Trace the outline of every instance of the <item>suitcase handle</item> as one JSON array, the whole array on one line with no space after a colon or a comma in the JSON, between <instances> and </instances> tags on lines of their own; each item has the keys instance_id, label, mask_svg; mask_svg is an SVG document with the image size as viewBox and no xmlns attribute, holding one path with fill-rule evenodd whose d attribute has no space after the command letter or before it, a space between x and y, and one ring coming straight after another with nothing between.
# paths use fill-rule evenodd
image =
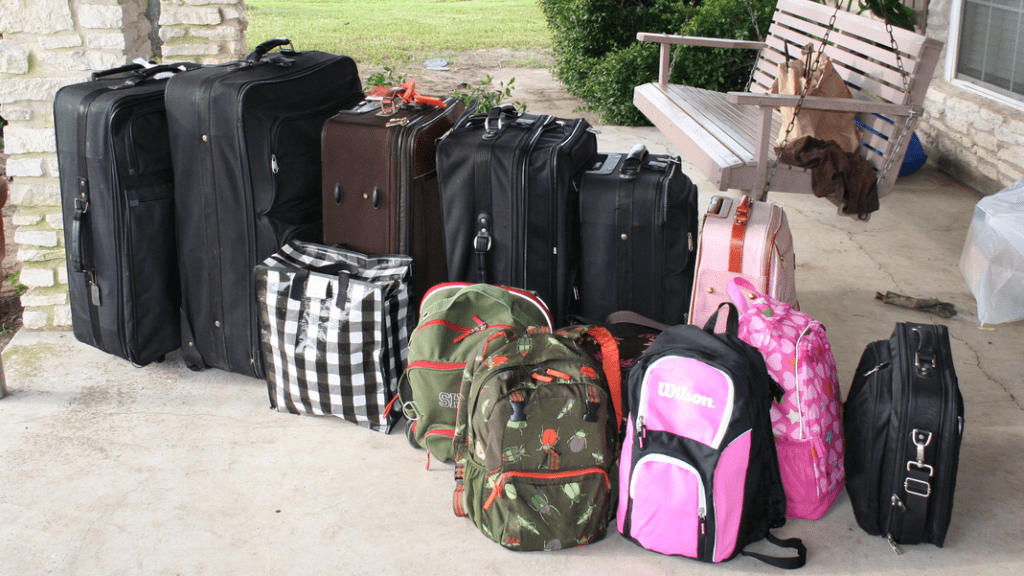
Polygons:
<instances>
[{"instance_id":1,"label":"suitcase handle","mask_svg":"<svg viewBox=\"0 0 1024 576\"><path fill-rule=\"evenodd\" d=\"M145 66L135 63L126 65L102 71L93 72L90 76L90 81L94 81L100 78L121 73L142 69Z\"/></svg>"},{"instance_id":2,"label":"suitcase handle","mask_svg":"<svg viewBox=\"0 0 1024 576\"><path fill-rule=\"evenodd\" d=\"M200 65L192 63L177 63L173 64L165 64L151 67L136 73L129 77L123 84L112 87L114 89L120 89L133 87L161 73L168 73L175 74L200 67Z\"/></svg>"},{"instance_id":3,"label":"suitcase handle","mask_svg":"<svg viewBox=\"0 0 1024 576\"><path fill-rule=\"evenodd\" d=\"M629 179L634 178L639 172L641 163L647 152L646 145L639 143L632 147L620 169L620 177Z\"/></svg>"},{"instance_id":4,"label":"suitcase handle","mask_svg":"<svg viewBox=\"0 0 1024 576\"><path fill-rule=\"evenodd\" d=\"M496 137L497 133L501 131L504 125L504 118L514 119L518 116L513 104L506 104L492 107L485 120L485 138L491 138ZM491 127L492 122L496 122L496 128Z\"/></svg>"},{"instance_id":5,"label":"suitcase handle","mask_svg":"<svg viewBox=\"0 0 1024 576\"><path fill-rule=\"evenodd\" d=\"M257 62L267 53L271 50L277 47L287 45L292 46L291 52L294 52L294 47L288 38L281 37L268 40L260 44L245 58L245 62L249 64L253 64Z\"/></svg>"},{"instance_id":6,"label":"suitcase handle","mask_svg":"<svg viewBox=\"0 0 1024 576\"><path fill-rule=\"evenodd\" d=\"M933 332L931 328L926 326L915 326L911 330L918 335L918 345L915 354L915 368L919 375L923 377L930 377L937 366L936 353L935 349Z\"/></svg>"}]
</instances>

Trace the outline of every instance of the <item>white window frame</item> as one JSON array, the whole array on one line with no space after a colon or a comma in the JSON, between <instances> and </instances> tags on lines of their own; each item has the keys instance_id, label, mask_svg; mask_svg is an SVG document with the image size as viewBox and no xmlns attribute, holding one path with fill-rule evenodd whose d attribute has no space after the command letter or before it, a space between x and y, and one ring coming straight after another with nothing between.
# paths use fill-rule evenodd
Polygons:
<instances>
[{"instance_id":1,"label":"white window frame","mask_svg":"<svg viewBox=\"0 0 1024 576\"><path fill-rule=\"evenodd\" d=\"M960 39L960 32L962 24L964 0L952 0L949 29L949 40L947 44L945 75L946 81L958 88L974 92L991 99L1024 111L1024 100L1020 100L995 91L970 81L956 78Z\"/></svg>"}]
</instances>

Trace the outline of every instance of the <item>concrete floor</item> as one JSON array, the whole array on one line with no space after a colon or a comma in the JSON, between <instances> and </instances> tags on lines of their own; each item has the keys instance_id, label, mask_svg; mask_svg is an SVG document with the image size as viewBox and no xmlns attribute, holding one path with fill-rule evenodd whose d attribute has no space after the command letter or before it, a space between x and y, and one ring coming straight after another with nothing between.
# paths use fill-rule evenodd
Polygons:
<instances>
[{"instance_id":1,"label":"concrete floor","mask_svg":"<svg viewBox=\"0 0 1024 576\"><path fill-rule=\"evenodd\" d=\"M409 447L400 428L387 437L337 419L292 416L270 410L263 382L216 370L189 372L176 352L166 362L140 369L75 341L69 332L21 332L2 354L10 396L0 402L0 575L116 575L494 574L618 574L779 573L776 569L744 557L716 567L648 552L624 540L614 531L604 540L585 547L550 553L510 553L486 538L468 521L451 513L452 469L435 463L428 471L424 454ZM977 195L930 167L902 179L868 224L838 217L828 201L777 193L772 199L786 208L795 239L801 308L827 325L845 394L862 350L871 341L888 338L897 321L942 322L949 326L967 419L953 519L944 550L930 545L908 546L898 558L880 537L869 536L856 525L846 493L819 522L792 520L776 534L802 538L810 551L804 574L1024 574L1024 540L1021 527L1024 460L1024 321L981 331L975 319L975 305L957 266ZM950 320L881 304L873 295L889 290L913 296L934 296L955 304L962 314ZM600 139L603 151L627 151L635 141L645 141L653 153L671 149L656 130L603 127ZM712 194L710 185L689 168L701 191L702 210Z\"/></svg>"}]
</instances>

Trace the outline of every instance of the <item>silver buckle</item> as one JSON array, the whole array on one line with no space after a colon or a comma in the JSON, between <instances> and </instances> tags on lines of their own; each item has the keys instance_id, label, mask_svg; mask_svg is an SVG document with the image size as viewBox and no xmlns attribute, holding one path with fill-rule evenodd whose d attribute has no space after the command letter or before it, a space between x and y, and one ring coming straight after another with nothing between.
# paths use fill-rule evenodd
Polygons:
<instances>
[{"instance_id":1,"label":"silver buckle","mask_svg":"<svg viewBox=\"0 0 1024 576\"><path fill-rule=\"evenodd\" d=\"M910 494L926 498L930 497L931 487L928 482L919 480L912 478L906 478L904 484L904 488L907 493ZM924 485L924 491L923 493L912 490L910 484L911 482L915 483L915 489L917 489L918 485Z\"/></svg>"},{"instance_id":2,"label":"silver buckle","mask_svg":"<svg viewBox=\"0 0 1024 576\"><path fill-rule=\"evenodd\" d=\"M917 449L916 456L916 461L908 459L907 466L908 473L911 469L911 465L921 470L927 470L929 478L934 475L934 468L930 465L924 464L925 456L925 448L932 442L933 434L928 431L923 431L915 428L911 433L911 439Z\"/></svg>"}]
</instances>

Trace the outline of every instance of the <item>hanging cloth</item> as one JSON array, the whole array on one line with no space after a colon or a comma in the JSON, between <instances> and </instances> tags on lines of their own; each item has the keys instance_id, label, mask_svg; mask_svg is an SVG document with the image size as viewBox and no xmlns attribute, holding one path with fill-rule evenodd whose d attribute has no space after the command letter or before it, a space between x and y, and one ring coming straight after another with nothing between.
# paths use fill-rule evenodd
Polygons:
<instances>
[{"instance_id":1,"label":"hanging cloth","mask_svg":"<svg viewBox=\"0 0 1024 576\"><path fill-rule=\"evenodd\" d=\"M794 95L803 95L815 97L852 98L852 94L828 57L821 50L815 51L810 43L803 48L804 58L789 60L780 64L777 78L770 93ZM861 132L854 122L854 113L790 107L782 107L780 111L782 120L776 147L777 152L788 144L806 136L835 141L844 152L854 153L860 145ZM792 120L793 126L789 133L784 132Z\"/></svg>"}]
</instances>

